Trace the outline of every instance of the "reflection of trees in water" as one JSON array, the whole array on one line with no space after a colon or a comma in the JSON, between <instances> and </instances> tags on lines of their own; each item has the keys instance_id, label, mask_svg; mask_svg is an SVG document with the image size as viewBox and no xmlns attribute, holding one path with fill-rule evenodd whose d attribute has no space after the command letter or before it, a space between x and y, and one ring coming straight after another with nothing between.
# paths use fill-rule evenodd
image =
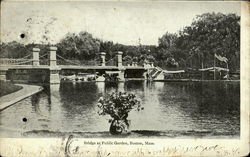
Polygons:
<instances>
[{"instance_id":1,"label":"reflection of trees in water","mask_svg":"<svg viewBox=\"0 0 250 157\"><path fill-rule=\"evenodd\" d=\"M184 82L183 83L165 82L162 92L158 96L161 103L162 101L163 112L167 112L167 111L172 109L177 110L183 114L186 118L191 118L194 123L195 128L206 129L223 129L227 131L234 129L236 132L239 131L240 118L240 86L238 82L219 82ZM190 123L191 126L191 120Z\"/></svg>"},{"instance_id":2,"label":"reflection of trees in water","mask_svg":"<svg viewBox=\"0 0 250 157\"><path fill-rule=\"evenodd\" d=\"M97 85L93 82L76 83L75 87L71 82L69 82L61 84L60 93L61 101L63 105L62 105L67 111L80 112L75 110L79 107L81 107L84 109L93 107L93 103L95 103L101 94L100 92L98 95L98 90Z\"/></svg>"},{"instance_id":3,"label":"reflection of trees in water","mask_svg":"<svg viewBox=\"0 0 250 157\"><path fill-rule=\"evenodd\" d=\"M38 93L36 94L31 96L31 99L32 109L34 109L34 112L40 112L39 104L40 100L40 93Z\"/></svg>"},{"instance_id":4,"label":"reflection of trees in water","mask_svg":"<svg viewBox=\"0 0 250 157\"><path fill-rule=\"evenodd\" d=\"M109 94L113 92L122 92L126 91L125 84L127 83L123 82L105 82L105 94Z\"/></svg>"},{"instance_id":5,"label":"reflection of trees in water","mask_svg":"<svg viewBox=\"0 0 250 157\"><path fill-rule=\"evenodd\" d=\"M233 114L237 113L239 117L240 101L240 94L239 83L229 82L191 82L181 83L164 83L164 96L159 96L159 99L164 102L165 101L173 101L177 104L181 104L180 107L189 114L196 116L200 116L208 114L213 115L220 115L225 116L225 114Z\"/></svg>"},{"instance_id":6,"label":"reflection of trees in water","mask_svg":"<svg viewBox=\"0 0 250 157\"><path fill-rule=\"evenodd\" d=\"M198 110L200 114L200 119L202 123L203 128L207 128L211 129L211 127L216 130L222 130L222 129L227 132L232 130L236 133L239 132L240 116L240 98L239 83L221 82L203 82L201 88L201 92L198 98L197 97ZM209 122L209 125L206 124Z\"/></svg>"},{"instance_id":7,"label":"reflection of trees in water","mask_svg":"<svg viewBox=\"0 0 250 157\"><path fill-rule=\"evenodd\" d=\"M130 81L120 82L105 82L105 93L108 94L114 92L124 92L124 91L129 93L133 93L138 97L142 98L143 99L144 97L145 87L146 89L145 85L145 81L141 81L131 80Z\"/></svg>"},{"instance_id":8,"label":"reflection of trees in water","mask_svg":"<svg viewBox=\"0 0 250 157\"><path fill-rule=\"evenodd\" d=\"M124 92L122 91L130 92L134 92L138 91L143 92L145 87L143 86L145 86L145 82L144 81L130 80L131 81L119 82L105 82L105 91L106 93L117 92L121 92L119 91Z\"/></svg>"},{"instance_id":9,"label":"reflection of trees in water","mask_svg":"<svg viewBox=\"0 0 250 157\"><path fill-rule=\"evenodd\" d=\"M45 85L43 86L44 90L43 88L43 93L45 93L48 97L47 96L48 106L51 110L51 94L50 85Z\"/></svg>"},{"instance_id":10,"label":"reflection of trees in water","mask_svg":"<svg viewBox=\"0 0 250 157\"><path fill-rule=\"evenodd\" d=\"M143 93L144 89L144 85L145 81L136 80L133 80L125 82L125 85L126 91L133 91L131 92L136 91L142 91Z\"/></svg>"},{"instance_id":11,"label":"reflection of trees in water","mask_svg":"<svg viewBox=\"0 0 250 157\"><path fill-rule=\"evenodd\" d=\"M239 87L239 84L235 83L219 82L203 82L198 84L198 86L189 86L190 90L189 91L192 97L195 98L196 102L198 105L201 113L218 114L220 115L223 111L223 114L227 113L231 113L234 110L239 110L240 98L239 88L237 90L237 86Z\"/></svg>"},{"instance_id":12,"label":"reflection of trees in water","mask_svg":"<svg viewBox=\"0 0 250 157\"><path fill-rule=\"evenodd\" d=\"M193 102L195 101L193 97L189 95L192 95L193 89L190 88L190 86L189 82L165 82L162 90L158 95L159 99L162 104L163 108L163 110L173 110L178 113L179 113L185 117L188 118L188 117L193 118L193 115L196 114L197 110L197 104Z\"/></svg>"},{"instance_id":13,"label":"reflection of trees in water","mask_svg":"<svg viewBox=\"0 0 250 157\"><path fill-rule=\"evenodd\" d=\"M170 95L179 95L179 96L184 98L184 97L188 98L188 101L186 104L187 105L197 105L199 112L197 113L204 114L211 114L215 115L230 114L235 113L239 114L240 104L240 88L239 83L231 82L221 82L218 81L214 82L196 82L167 84L168 86L170 86L165 88L173 87L169 89L169 93L173 93ZM191 101L191 104L187 103Z\"/></svg>"},{"instance_id":14,"label":"reflection of trees in water","mask_svg":"<svg viewBox=\"0 0 250 157\"><path fill-rule=\"evenodd\" d=\"M238 83L220 82L203 82L199 88L199 93L197 93L198 97L197 96L197 101L199 105L199 108L202 113L213 114L220 115L224 114L223 117L226 114L231 114L239 111L240 107L240 96L239 85Z\"/></svg>"},{"instance_id":15,"label":"reflection of trees in water","mask_svg":"<svg viewBox=\"0 0 250 157\"><path fill-rule=\"evenodd\" d=\"M80 126L90 128L95 126L99 121L97 117L98 116L97 111L97 101L102 94L101 92L100 94L97 84L94 82L78 82L74 85L70 82L66 82L62 84L61 83L60 93L61 101L61 105L62 111L64 115L63 117L64 119L64 127L67 129L71 130L72 128L76 129ZM87 128L82 128L83 130Z\"/></svg>"},{"instance_id":16,"label":"reflection of trees in water","mask_svg":"<svg viewBox=\"0 0 250 157\"><path fill-rule=\"evenodd\" d=\"M130 93L134 93L136 96L136 97L140 99L142 106L145 104L143 104L145 99L147 90L147 86L145 81L137 80L133 80L135 81L129 81L125 82L125 90Z\"/></svg>"},{"instance_id":17,"label":"reflection of trees in water","mask_svg":"<svg viewBox=\"0 0 250 157\"><path fill-rule=\"evenodd\" d=\"M31 100L32 110L36 113L43 116L46 116L47 110L49 113L51 109L50 98L50 97L48 93L48 90L45 86L43 91L31 96Z\"/></svg>"}]
</instances>

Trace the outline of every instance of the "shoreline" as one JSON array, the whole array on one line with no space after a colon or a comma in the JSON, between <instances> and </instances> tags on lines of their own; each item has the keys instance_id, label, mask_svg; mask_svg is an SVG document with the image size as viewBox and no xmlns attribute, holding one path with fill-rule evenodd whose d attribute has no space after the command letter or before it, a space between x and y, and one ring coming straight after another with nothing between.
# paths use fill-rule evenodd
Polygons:
<instances>
[{"instance_id":1,"label":"shoreline","mask_svg":"<svg viewBox=\"0 0 250 157\"><path fill-rule=\"evenodd\" d=\"M147 137L156 138L193 138L194 134L196 137L209 138L211 139L216 138L233 138L237 139L239 138L239 134L238 133L234 134L226 133L227 134L222 134L217 132L213 132L209 130L187 130L183 131L165 130L131 130L131 132L127 134L113 135L108 131L103 131L93 132L85 131L81 132L77 131L69 132L61 132L45 130L34 130L30 131L27 131L22 134L22 137L32 138L47 137L49 138L54 137L62 137L69 136L73 135L74 137L81 138L143 138Z\"/></svg>"},{"instance_id":2,"label":"shoreline","mask_svg":"<svg viewBox=\"0 0 250 157\"><path fill-rule=\"evenodd\" d=\"M192 79L167 79L165 80L154 80L154 82L240 82L240 80L206 80Z\"/></svg>"},{"instance_id":3,"label":"shoreline","mask_svg":"<svg viewBox=\"0 0 250 157\"><path fill-rule=\"evenodd\" d=\"M240 79L230 80L209 80L193 79L172 79L156 80L149 80L142 78L125 78L125 81L83 81L67 80L63 80L63 82L105 82L103 83L110 82L119 82L134 81L144 81L159 82L240 82Z\"/></svg>"},{"instance_id":4,"label":"shoreline","mask_svg":"<svg viewBox=\"0 0 250 157\"><path fill-rule=\"evenodd\" d=\"M8 94L4 96L0 97L0 112L11 106L20 101L37 93L43 90L43 87L34 85L21 84L17 84L15 85L22 86L23 88L15 92Z\"/></svg>"},{"instance_id":5,"label":"shoreline","mask_svg":"<svg viewBox=\"0 0 250 157\"><path fill-rule=\"evenodd\" d=\"M156 80L149 80L141 78L128 78L124 81L145 81L160 82L240 82L240 79L234 80L209 80L193 79L172 79Z\"/></svg>"}]
</instances>

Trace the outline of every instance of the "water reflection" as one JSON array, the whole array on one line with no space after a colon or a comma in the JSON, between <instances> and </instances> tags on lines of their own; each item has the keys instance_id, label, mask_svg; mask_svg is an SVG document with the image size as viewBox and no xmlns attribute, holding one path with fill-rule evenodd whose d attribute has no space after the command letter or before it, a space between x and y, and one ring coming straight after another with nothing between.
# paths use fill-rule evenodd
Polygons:
<instances>
[{"instance_id":1,"label":"water reflection","mask_svg":"<svg viewBox=\"0 0 250 157\"><path fill-rule=\"evenodd\" d=\"M181 83L136 81L129 81L127 82L112 82L108 83L100 82L64 82L59 85L52 85L46 86L44 91L18 103L1 112L1 130L17 130L24 132L38 130L45 130L59 132L91 132L108 131L109 127L108 116L102 117L97 114L97 101L99 97L112 92L122 91L133 92L140 100L145 109L143 112L132 111L128 116L132 121L131 126L132 130L154 130L171 131L171 134L185 133L188 131L193 131L195 132L204 131L208 133L204 136L227 135L232 136L239 135L240 121L240 89L239 82L185 82ZM24 116L29 119L27 123L19 123Z\"/></svg>"},{"instance_id":2,"label":"water reflection","mask_svg":"<svg viewBox=\"0 0 250 157\"><path fill-rule=\"evenodd\" d=\"M40 94L41 93L37 94L31 97L31 102L33 111L36 112L40 112L40 108L39 104L40 100Z\"/></svg>"}]
</instances>

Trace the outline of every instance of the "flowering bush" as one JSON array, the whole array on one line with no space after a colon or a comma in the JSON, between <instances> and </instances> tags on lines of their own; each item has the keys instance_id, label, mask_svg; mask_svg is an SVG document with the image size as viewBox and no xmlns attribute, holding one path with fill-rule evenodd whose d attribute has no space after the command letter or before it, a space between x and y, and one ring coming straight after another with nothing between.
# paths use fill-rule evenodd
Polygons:
<instances>
[{"instance_id":1,"label":"flowering bush","mask_svg":"<svg viewBox=\"0 0 250 157\"><path fill-rule=\"evenodd\" d=\"M125 92L123 92L115 93L114 92L110 94L105 98L101 97L100 98L98 101L98 106L100 110L98 112L99 115L110 115L113 119L118 120L124 120L128 117L128 113L133 109L135 109L139 111L144 109L145 108L141 107L140 101L135 98L137 97L133 94L128 94Z\"/></svg>"}]
</instances>

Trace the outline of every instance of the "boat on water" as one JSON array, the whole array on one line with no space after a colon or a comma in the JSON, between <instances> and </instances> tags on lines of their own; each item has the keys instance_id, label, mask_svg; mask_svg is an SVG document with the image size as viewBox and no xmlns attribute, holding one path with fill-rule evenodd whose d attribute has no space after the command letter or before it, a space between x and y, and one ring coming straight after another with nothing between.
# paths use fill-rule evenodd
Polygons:
<instances>
[{"instance_id":1,"label":"boat on water","mask_svg":"<svg viewBox=\"0 0 250 157\"><path fill-rule=\"evenodd\" d=\"M83 82L95 81L96 77L96 76L95 74L87 73L80 73L76 74L70 75L65 75L61 76L62 81L63 80L70 81L85 81Z\"/></svg>"},{"instance_id":2,"label":"boat on water","mask_svg":"<svg viewBox=\"0 0 250 157\"><path fill-rule=\"evenodd\" d=\"M71 75L60 75L60 79L63 80L71 80L71 81L75 80L76 76L75 74Z\"/></svg>"},{"instance_id":3,"label":"boat on water","mask_svg":"<svg viewBox=\"0 0 250 157\"><path fill-rule=\"evenodd\" d=\"M106 80L104 76L96 76L96 80L94 81L99 82L104 82Z\"/></svg>"}]
</instances>

